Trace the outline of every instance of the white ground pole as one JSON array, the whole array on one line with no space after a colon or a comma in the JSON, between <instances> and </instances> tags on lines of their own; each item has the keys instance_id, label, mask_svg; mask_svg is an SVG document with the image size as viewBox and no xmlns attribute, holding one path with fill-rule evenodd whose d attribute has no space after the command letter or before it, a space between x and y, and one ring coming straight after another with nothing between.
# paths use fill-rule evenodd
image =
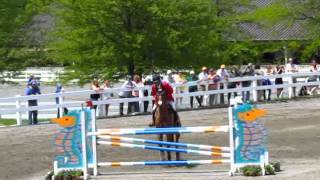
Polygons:
<instances>
[{"instance_id":1,"label":"white ground pole","mask_svg":"<svg viewBox=\"0 0 320 180\"><path fill-rule=\"evenodd\" d=\"M87 133L86 130L86 125L85 112L83 109L81 112L81 128L82 138L81 136L82 140L82 155L83 163L82 161L83 165L83 176L84 180L87 180L88 178L88 168L87 159L86 142Z\"/></svg>"},{"instance_id":2,"label":"white ground pole","mask_svg":"<svg viewBox=\"0 0 320 180\"><path fill-rule=\"evenodd\" d=\"M98 175L98 170L97 153L97 136L95 135L93 135L91 136L92 140L92 149L93 171L93 175L96 176ZM91 112L91 130L92 132L96 132L96 113L94 109L92 109Z\"/></svg>"},{"instance_id":3,"label":"white ground pole","mask_svg":"<svg viewBox=\"0 0 320 180\"><path fill-rule=\"evenodd\" d=\"M231 106L229 106L228 114L229 122L229 136L230 152L230 167L229 176L231 176L235 175L235 168L234 151L234 136L233 138L234 134L233 130L234 130L233 122L234 124L233 119L233 107Z\"/></svg>"}]
</instances>

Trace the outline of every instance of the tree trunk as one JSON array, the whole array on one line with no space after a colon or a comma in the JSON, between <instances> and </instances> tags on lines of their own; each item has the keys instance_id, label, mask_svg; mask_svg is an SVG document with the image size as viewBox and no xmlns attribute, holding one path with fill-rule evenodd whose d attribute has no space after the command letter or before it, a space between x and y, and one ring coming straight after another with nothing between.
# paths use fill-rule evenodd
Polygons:
<instances>
[{"instance_id":1,"label":"tree trunk","mask_svg":"<svg viewBox=\"0 0 320 180\"><path fill-rule=\"evenodd\" d=\"M130 60L128 64L128 73L132 78L135 72L135 65L133 60Z\"/></svg>"}]
</instances>

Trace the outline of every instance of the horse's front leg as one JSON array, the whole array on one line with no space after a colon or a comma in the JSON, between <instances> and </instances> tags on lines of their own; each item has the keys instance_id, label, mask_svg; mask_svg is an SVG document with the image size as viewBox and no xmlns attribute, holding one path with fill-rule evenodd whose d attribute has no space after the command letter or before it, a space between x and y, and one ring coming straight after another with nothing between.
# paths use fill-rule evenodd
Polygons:
<instances>
[{"instance_id":1,"label":"horse's front leg","mask_svg":"<svg viewBox=\"0 0 320 180\"><path fill-rule=\"evenodd\" d=\"M168 134L166 135L167 139L167 142L174 142L174 138L173 140L174 136L173 134ZM171 161L171 153L172 152L168 151L167 152L168 161ZM166 146L169 148L170 148L170 145Z\"/></svg>"},{"instance_id":2,"label":"horse's front leg","mask_svg":"<svg viewBox=\"0 0 320 180\"><path fill-rule=\"evenodd\" d=\"M160 151L160 159L161 161L165 161L165 158L164 151ZM158 136L158 140L161 141L163 141L163 134L159 134ZM159 147L162 147L161 143L160 145L159 143Z\"/></svg>"},{"instance_id":3,"label":"horse's front leg","mask_svg":"<svg viewBox=\"0 0 320 180\"><path fill-rule=\"evenodd\" d=\"M178 143L179 143L180 135L180 133L175 134L173 135L175 138L175 142ZM176 152L176 160L179 161L180 159L180 153L178 152ZM176 146L177 150L179 147L180 146Z\"/></svg>"}]
</instances>

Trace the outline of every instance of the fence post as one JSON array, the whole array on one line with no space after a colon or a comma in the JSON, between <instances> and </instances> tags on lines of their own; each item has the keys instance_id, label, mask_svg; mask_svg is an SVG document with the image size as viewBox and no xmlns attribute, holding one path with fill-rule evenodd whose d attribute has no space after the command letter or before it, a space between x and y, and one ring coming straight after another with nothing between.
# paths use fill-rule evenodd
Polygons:
<instances>
[{"instance_id":1,"label":"fence post","mask_svg":"<svg viewBox=\"0 0 320 180\"><path fill-rule=\"evenodd\" d=\"M292 76L288 76L288 85L289 83L288 92L288 97L290 100L293 96L293 86L292 88L293 82L293 77Z\"/></svg>"},{"instance_id":2,"label":"fence post","mask_svg":"<svg viewBox=\"0 0 320 180\"><path fill-rule=\"evenodd\" d=\"M58 98L58 105L65 103L63 101L63 97L62 93L64 92L60 92ZM58 109L59 113L59 115L60 117L58 118L62 117L64 113L64 108L60 106Z\"/></svg>"},{"instance_id":3,"label":"fence post","mask_svg":"<svg viewBox=\"0 0 320 180\"><path fill-rule=\"evenodd\" d=\"M21 95L16 95L17 98L16 103L16 110L17 108L16 117L16 122L18 126L22 125L22 114L20 110L19 110L21 107L21 103L20 99Z\"/></svg>"},{"instance_id":4,"label":"fence post","mask_svg":"<svg viewBox=\"0 0 320 180\"><path fill-rule=\"evenodd\" d=\"M252 89L253 93L253 101L256 102L257 102L258 98L258 92L256 88L257 88L257 80L253 80L252 83L253 91Z\"/></svg>"}]
</instances>

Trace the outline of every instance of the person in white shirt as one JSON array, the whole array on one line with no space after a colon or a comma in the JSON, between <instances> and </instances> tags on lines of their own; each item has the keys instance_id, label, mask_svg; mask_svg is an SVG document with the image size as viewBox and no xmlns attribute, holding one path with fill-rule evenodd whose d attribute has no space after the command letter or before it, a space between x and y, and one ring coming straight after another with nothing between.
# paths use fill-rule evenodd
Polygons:
<instances>
[{"instance_id":1,"label":"person in white shirt","mask_svg":"<svg viewBox=\"0 0 320 180\"><path fill-rule=\"evenodd\" d=\"M170 84L174 84L175 82L174 78L173 73L170 69L169 71L168 69L167 74L164 78L164 81L168 82Z\"/></svg>"},{"instance_id":2,"label":"person in white shirt","mask_svg":"<svg viewBox=\"0 0 320 180\"><path fill-rule=\"evenodd\" d=\"M296 64L295 65L292 58L289 58L288 63L289 64L286 64L285 68L285 72L288 74L296 73L298 72L298 68ZM293 91L293 95L295 98L296 94L296 87L292 87ZM292 78L293 83L296 83L297 81L295 77Z\"/></svg>"},{"instance_id":3,"label":"person in white shirt","mask_svg":"<svg viewBox=\"0 0 320 180\"><path fill-rule=\"evenodd\" d=\"M217 70L216 75L218 75L222 81L223 80L228 81L228 79L230 76L226 69L225 68L225 64L223 64L219 67L221 68ZM224 101L224 94L222 94L224 93L220 94L220 103L222 104L226 103ZM224 89L224 84L222 83L220 83L220 89Z\"/></svg>"},{"instance_id":4,"label":"person in white shirt","mask_svg":"<svg viewBox=\"0 0 320 180\"><path fill-rule=\"evenodd\" d=\"M208 68L204 66L203 68L202 66L202 71L203 72L199 73L198 77L199 81L198 82L200 83L204 81L207 81L208 79ZM206 91L206 85L200 85L199 87L199 91ZM200 95L200 100L201 104L205 104L203 102L204 98L203 94L201 97Z\"/></svg>"}]
</instances>

